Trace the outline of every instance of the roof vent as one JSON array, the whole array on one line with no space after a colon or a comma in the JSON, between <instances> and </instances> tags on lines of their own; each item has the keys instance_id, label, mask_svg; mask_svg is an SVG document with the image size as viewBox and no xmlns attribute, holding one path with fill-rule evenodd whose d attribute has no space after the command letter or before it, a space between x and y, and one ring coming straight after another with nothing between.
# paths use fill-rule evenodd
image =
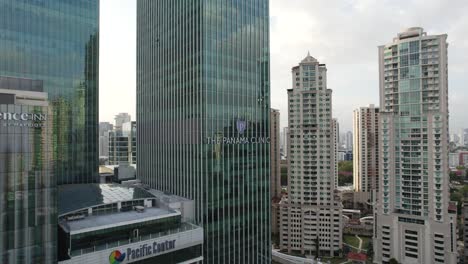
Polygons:
<instances>
[{"instance_id":1,"label":"roof vent","mask_svg":"<svg viewBox=\"0 0 468 264\"><path fill-rule=\"evenodd\" d=\"M78 215L73 215L66 217L67 221L70 221L81 220L85 218L85 215L84 214L80 214Z\"/></svg>"},{"instance_id":2,"label":"roof vent","mask_svg":"<svg viewBox=\"0 0 468 264\"><path fill-rule=\"evenodd\" d=\"M134 210L138 212L139 213L143 213L145 211L145 207L143 206L134 206Z\"/></svg>"}]
</instances>

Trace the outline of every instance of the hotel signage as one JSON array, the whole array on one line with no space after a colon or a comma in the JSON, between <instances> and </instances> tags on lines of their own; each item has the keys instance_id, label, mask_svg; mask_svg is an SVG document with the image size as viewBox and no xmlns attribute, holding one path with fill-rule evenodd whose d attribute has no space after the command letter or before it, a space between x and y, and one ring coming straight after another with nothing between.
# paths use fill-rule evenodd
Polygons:
<instances>
[{"instance_id":1,"label":"hotel signage","mask_svg":"<svg viewBox=\"0 0 468 264\"><path fill-rule=\"evenodd\" d=\"M47 121L47 114L37 113L15 113L7 112L1 113L0 111L0 120L2 125L4 126L27 127L42 127L44 126L44 122ZM3 122L3 121L7 121L8 122Z\"/></svg>"}]
</instances>

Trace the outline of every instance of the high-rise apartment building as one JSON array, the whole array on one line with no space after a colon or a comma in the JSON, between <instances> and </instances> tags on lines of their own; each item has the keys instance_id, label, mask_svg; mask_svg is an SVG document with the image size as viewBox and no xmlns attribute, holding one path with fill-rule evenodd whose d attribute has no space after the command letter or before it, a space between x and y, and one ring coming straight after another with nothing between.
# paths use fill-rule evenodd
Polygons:
<instances>
[{"instance_id":1,"label":"high-rise apartment building","mask_svg":"<svg viewBox=\"0 0 468 264\"><path fill-rule=\"evenodd\" d=\"M270 176L271 174L270 183L270 198L278 197L277 198L281 196L281 177L280 164L281 160L280 147L280 139L279 135L280 129L280 114L279 110L271 109L270 114Z\"/></svg>"},{"instance_id":2,"label":"high-rise apartment building","mask_svg":"<svg viewBox=\"0 0 468 264\"><path fill-rule=\"evenodd\" d=\"M336 158L336 129L332 117L332 90L327 88L327 69L325 64L321 64L309 54L299 65L292 68L292 89L288 89L289 115L288 161L289 165L288 176L288 198L283 198L280 204L280 248L289 252L297 252L308 255L332 256L339 255L342 244L342 207L339 197L335 196Z\"/></svg>"},{"instance_id":3,"label":"high-rise apartment building","mask_svg":"<svg viewBox=\"0 0 468 264\"><path fill-rule=\"evenodd\" d=\"M339 139L339 123L337 119L335 117L332 121L332 129L334 145L335 157L335 164L334 162L335 167L334 186L335 189L338 188L338 159Z\"/></svg>"},{"instance_id":4,"label":"high-rise apartment building","mask_svg":"<svg viewBox=\"0 0 468 264\"><path fill-rule=\"evenodd\" d=\"M353 143L353 178L354 190L357 192L361 192L372 193L373 190L378 190L379 180L379 121L379 108L372 105L368 107L361 107L353 112L353 134L354 138Z\"/></svg>"},{"instance_id":5,"label":"high-rise apartment building","mask_svg":"<svg viewBox=\"0 0 468 264\"><path fill-rule=\"evenodd\" d=\"M0 76L13 77L12 82L19 78L36 80L43 83L43 91L48 94L49 103L53 110L52 114L54 123L51 131L54 166L54 171L58 184L77 183L86 183L98 181L98 103L99 91L98 87L99 71L99 0L78 0L70 1L54 0L32 1L0 0Z\"/></svg>"},{"instance_id":6,"label":"high-rise apartment building","mask_svg":"<svg viewBox=\"0 0 468 264\"><path fill-rule=\"evenodd\" d=\"M280 142L280 114L279 110L271 109L270 112L270 179L270 187L271 209L271 224L272 234L278 234L279 218L279 204L281 197L282 190L281 181L281 169L280 165L281 161Z\"/></svg>"},{"instance_id":7,"label":"high-rise apartment building","mask_svg":"<svg viewBox=\"0 0 468 264\"><path fill-rule=\"evenodd\" d=\"M288 137L289 129L288 127L284 127L283 130L283 152L284 156L287 156L288 150L287 151L288 145Z\"/></svg>"},{"instance_id":8,"label":"high-rise apartment building","mask_svg":"<svg viewBox=\"0 0 468 264\"><path fill-rule=\"evenodd\" d=\"M447 35L429 35L421 28L410 28L396 36L392 42L379 47L380 89L380 167L380 184L375 216L374 250L376 263L388 263L391 258L395 258L399 263L456 263L457 259L456 206L455 211L449 200L448 155L448 104Z\"/></svg>"},{"instance_id":9,"label":"high-rise apartment building","mask_svg":"<svg viewBox=\"0 0 468 264\"><path fill-rule=\"evenodd\" d=\"M138 176L142 182L156 189L195 200L196 220L204 229L203 257L205 263L271 263L270 220L270 142L269 35L269 0L235 1L220 0L210 1L138 0L137 5L137 106Z\"/></svg>"},{"instance_id":10,"label":"high-rise apartment building","mask_svg":"<svg viewBox=\"0 0 468 264\"><path fill-rule=\"evenodd\" d=\"M461 263L468 263L468 203L464 202L462 206L462 212L463 234L464 234L462 239L464 243L463 255L459 257L462 259ZM468 199L468 197L464 197L465 201L467 201Z\"/></svg>"}]
</instances>

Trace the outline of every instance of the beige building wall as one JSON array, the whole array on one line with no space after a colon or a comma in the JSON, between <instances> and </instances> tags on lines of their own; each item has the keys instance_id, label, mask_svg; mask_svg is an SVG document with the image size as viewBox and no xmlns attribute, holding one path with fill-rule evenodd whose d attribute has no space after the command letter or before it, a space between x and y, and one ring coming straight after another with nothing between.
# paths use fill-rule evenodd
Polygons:
<instances>
[{"instance_id":1,"label":"beige building wall","mask_svg":"<svg viewBox=\"0 0 468 264\"><path fill-rule=\"evenodd\" d=\"M376 108L373 104L368 107L364 107L354 110L353 115L353 174L354 180L353 182L355 191L360 192L366 192L370 193L374 190L378 190L379 162L379 145L378 141L379 129L379 108Z\"/></svg>"},{"instance_id":2,"label":"beige building wall","mask_svg":"<svg viewBox=\"0 0 468 264\"><path fill-rule=\"evenodd\" d=\"M288 196L281 199L280 206L280 248L289 252L297 252L303 254L315 256L318 252L319 256L329 256L338 255L342 247L342 220L341 213L342 207L339 197L335 194L336 174L336 137L335 132L337 127L332 118L332 90L327 88L326 68L325 64L321 64L314 58L309 55L299 65L292 68L292 88L288 90L288 105L289 135L287 144L288 148Z\"/></svg>"},{"instance_id":3,"label":"beige building wall","mask_svg":"<svg viewBox=\"0 0 468 264\"><path fill-rule=\"evenodd\" d=\"M273 199L274 197L281 198L281 178L280 163L281 159L280 150L280 114L279 110L271 109L270 112L270 173L270 198Z\"/></svg>"}]
</instances>

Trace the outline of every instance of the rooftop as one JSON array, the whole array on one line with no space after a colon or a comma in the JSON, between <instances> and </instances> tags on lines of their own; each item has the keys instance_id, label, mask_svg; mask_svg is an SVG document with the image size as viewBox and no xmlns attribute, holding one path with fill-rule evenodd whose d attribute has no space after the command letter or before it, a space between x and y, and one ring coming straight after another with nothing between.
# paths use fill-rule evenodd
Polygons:
<instances>
[{"instance_id":1,"label":"rooftop","mask_svg":"<svg viewBox=\"0 0 468 264\"><path fill-rule=\"evenodd\" d=\"M98 215L94 215L86 217L80 220L69 221L65 221L60 224L64 229L72 234L83 233L106 228L114 227L123 226L131 224L144 222L161 218L180 215L180 213L173 210L164 209L162 208L148 207L142 212L133 211L110 213L112 214Z\"/></svg>"},{"instance_id":2,"label":"rooftop","mask_svg":"<svg viewBox=\"0 0 468 264\"><path fill-rule=\"evenodd\" d=\"M118 202L136 200L150 198L156 198L151 193L137 186L125 186L117 184L72 184L68 185L58 185L58 212L59 216L67 213L86 208L106 204L110 204Z\"/></svg>"},{"instance_id":3,"label":"rooftop","mask_svg":"<svg viewBox=\"0 0 468 264\"><path fill-rule=\"evenodd\" d=\"M303 63L316 63L318 62L317 59L316 59L310 55L310 52L308 52L307 56L300 62Z\"/></svg>"},{"instance_id":4,"label":"rooftop","mask_svg":"<svg viewBox=\"0 0 468 264\"><path fill-rule=\"evenodd\" d=\"M165 203L169 204L172 203L178 202L191 201L191 200L184 197L183 197L168 193L165 193L161 191L153 189L149 189L148 191L153 195L158 198Z\"/></svg>"},{"instance_id":5,"label":"rooftop","mask_svg":"<svg viewBox=\"0 0 468 264\"><path fill-rule=\"evenodd\" d=\"M348 260L361 261L365 262L366 260L367 262L367 255L366 255L362 253L358 253L350 252L347 256Z\"/></svg>"}]
</instances>

